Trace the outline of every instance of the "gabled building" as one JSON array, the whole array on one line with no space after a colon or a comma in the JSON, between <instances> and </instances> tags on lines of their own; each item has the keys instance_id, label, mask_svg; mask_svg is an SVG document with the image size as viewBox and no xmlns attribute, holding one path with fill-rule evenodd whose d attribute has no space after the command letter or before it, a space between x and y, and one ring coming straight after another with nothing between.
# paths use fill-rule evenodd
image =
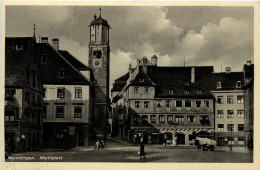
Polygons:
<instances>
[{"instance_id":1,"label":"gabled building","mask_svg":"<svg viewBox=\"0 0 260 170\"><path fill-rule=\"evenodd\" d=\"M43 88L41 78L41 73L39 59L37 52L35 37L7 37L5 41L5 110L4 116L5 124L4 122L5 130L5 141L11 152L29 151L36 150L40 150L42 145L42 118Z\"/></svg>"},{"instance_id":2,"label":"gabled building","mask_svg":"<svg viewBox=\"0 0 260 170\"><path fill-rule=\"evenodd\" d=\"M38 54L41 60L42 78L44 90L43 123L43 135L44 147L67 148L78 146L87 146L89 141L89 137L91 134L91 124L93 116L93 96L91 84L92 74L91 69L80 62L68 52L59 50L59 43L58 39L53 39L52 44L48 43L48 37L42 37L41 41L38 45Z\"/></svg>"},{"instance_id":3,"label":"gabled building","mask_svg":"<svg viewBox=\"0 0 260 170\"><path fill-rule=\"evenodd\" d=\"M245 131L246 135L245 138L246 138L245 143L246 141L245 145L247 146L248 150L253 150L253 137L254 115L254 64L251 64L251 61L247 61L247 64L245 64L243 69L245 85L244 86L244 92L245 100L244 104L245 110Z\"/></svg>"},{"instance_id":4,"label":"gabled building","mask_svg":"<svg viewBox=\"0 0 260 170\"><path fill-rule=\"evenodd\" d=\"M138 136L142 136L145 143L161 143L164 137L168 137L168 142L176 145L192 145L194 142L194 135L213 138L214 124L213 96L208 82L211 78L213 70L213 66L205 67L161 67L157 66L157 57L153 56L150 61L145 57L137 61L137 67L133 69L129 67L129 73L116 80L112 89L113 99L115 106L113 115L116 121L112 122L118 127L113 127L116 134L126 140L134 142L138 142ZM121 87L121 91L115 96L116 91L117 93Z\"/></svg>"},{"instance_id":5,"label":"gabled building","mask_svg":"<svg viewBox=\"0 0 260 170\"><path fill-rule=\"evenodd\" d=\"M231 72L231 68L227 66L225 72L217 73L213 73L211 82L212 87L212 91L211 91L215 98L215 137L218 146L237 145L244 145L245 135L244 128L245 130L244 119L245 114L244 107L244 94L243 89L244 83L243 72Z\"/></svg>"}]
</instances>

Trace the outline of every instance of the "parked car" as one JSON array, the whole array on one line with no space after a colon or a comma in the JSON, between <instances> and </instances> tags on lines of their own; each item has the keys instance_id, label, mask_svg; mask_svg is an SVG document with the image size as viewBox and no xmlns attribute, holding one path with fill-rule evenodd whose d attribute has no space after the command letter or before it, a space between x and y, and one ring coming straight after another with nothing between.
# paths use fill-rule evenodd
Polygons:
<instances>
[{"instance_id":1,"label":"parked car","mask_svg":"<svg viewBox=\"0 0 260 170\"><path fill-rule=\"evenodd\" d=\"M201 150L205 151L209 150L214 151L216 145L216 141L212 139L206 138L196 137L195 144L196 147L197 145L198 149L203 149Z\"/></svg>"}]
</instances>

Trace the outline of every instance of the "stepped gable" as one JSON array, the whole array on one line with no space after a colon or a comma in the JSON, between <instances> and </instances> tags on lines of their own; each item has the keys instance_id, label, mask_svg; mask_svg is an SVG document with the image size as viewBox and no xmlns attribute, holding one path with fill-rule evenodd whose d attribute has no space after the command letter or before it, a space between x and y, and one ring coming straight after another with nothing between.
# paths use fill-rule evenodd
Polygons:
<instances>
[{"instance_id":1,"label":"stepped gable","mask_svg":"<svg viewBox=\"0 0 260 170\"><path fill-rule=\"evenodd\" d=\"M212 90L216 91L221 90L233 90L240 89L243 87L237 88L236 85L237 81L241 81L242 86L244 85L244 81L243 72L233 72L227 73L224 72L220 73L213 73L212 76L211 86ZM221 82L222 87L221 88L217 88L217 83L220 82Z\"/></svg>"},{"instance_id":2,"label":"stepped gable","mask_svg":"<svg viewBox=\"0 0 260 170\"><path fill-rule=\"evenodd\" d=\"M59 50L58 52L74 67L79 70L91 70L91 68L85 65L77 59L67 51L65 50Z\"/></svg>"},{"instance_id":3,"label":"stepped gable","mask_svg":"<svg viewBox=\"0 0 260 170\"><path fill-rule=\"evenodd\" d=\"M33 50L35 43L36 45L34 38L32 37L6 37L5 40L5 86L22 86L24 85L26 72L28 65L29 60L32 55ZM16 50L16 46L17 44L22 45L22 50Z\"/></svg>"},{"instance_id":4,"label":"stepped gable","mask_svg":"<svg viewBox=\"0 0 260 170\"><path fill-rule=\"evenodd\" d=\"M156 97L174 97L179 98L177 97L204 98L212 98L212 95L210 91L211 90L210 85L211 76L213 71L213 66L202 66L194 67L195 69L195 82L191 84L191 73L192 67L162 67L148 66L147 69L147 74L150 78L156 85ZM187 94L185 94L185 90L187 90L190 92ZM198 90L200 90L202 94L198 94ZM172 93L169 93L169 90L172 90Z\"/></svg>"},{"instance_id":5,"label":"stepped gable","mask_svg":"<svg viewBox=\"0 0 260 170\"><path fill-rule=\"evenodd\" d=\"M47 55L49 61L45 62L41 62L42 78L43 84L85 84L89 85L92 83L85 77L67 60L55 49L49 44L47 43L39 43L38 46L38 50L39 56ZM59 74L60 70L64 70L64 77L60 77Z\"/></svg>"}]
</instances>

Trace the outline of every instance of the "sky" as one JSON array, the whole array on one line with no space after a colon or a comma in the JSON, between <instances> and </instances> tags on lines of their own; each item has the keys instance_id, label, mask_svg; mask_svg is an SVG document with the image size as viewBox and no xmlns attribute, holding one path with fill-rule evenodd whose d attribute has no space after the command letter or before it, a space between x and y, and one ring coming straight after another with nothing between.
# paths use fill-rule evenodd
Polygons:
<instances>
[{"instance_id":1,"label":"sky","mask_svg":"<svg viewBox=\"0 0 260 170\"><path fill-rule=\"evenodd\" d=\"M214 66L214 72L224 71L226 67L231 67L231 71L242 71L243 65L250 59L253 63L254 49L254 9L251 7L214 7L200 6L194 7L177 6L155 7L138 7L102 6L102 18L106 19L111 26L110 35L111 60L110 63L110 88L115 79L125 74L128 70L129 64L136 65L136 59L141 59L144 55L149 59L156 54L158 58L158 66L183 66L185 61L185 66ZM99 6L6 6L6 37L24 37L33 35L33 24L36 23L36 30L37 42L39 36L44 37L48 37L50 42L52 38L58 38L60 42L60 49L69 51L73 55L88 66L89 23L94 19L94 15L99 15Z\"/></svg>"}]
</instances>

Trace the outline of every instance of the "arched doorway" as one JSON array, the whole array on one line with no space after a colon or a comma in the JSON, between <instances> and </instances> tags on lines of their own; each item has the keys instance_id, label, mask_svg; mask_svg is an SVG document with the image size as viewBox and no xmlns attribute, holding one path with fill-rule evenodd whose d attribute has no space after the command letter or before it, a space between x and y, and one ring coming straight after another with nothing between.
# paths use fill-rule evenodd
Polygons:
<instances>
[{"instance_id":1,"label":"arched doorway","mask_svg":"<svg viewBox=\"0 0 260 170\"><path fill-rule=\"evenodd\" d=\"M185 145L185 134L179 133L177 135L177 145Z\"/></svg>"}]
</instances>

